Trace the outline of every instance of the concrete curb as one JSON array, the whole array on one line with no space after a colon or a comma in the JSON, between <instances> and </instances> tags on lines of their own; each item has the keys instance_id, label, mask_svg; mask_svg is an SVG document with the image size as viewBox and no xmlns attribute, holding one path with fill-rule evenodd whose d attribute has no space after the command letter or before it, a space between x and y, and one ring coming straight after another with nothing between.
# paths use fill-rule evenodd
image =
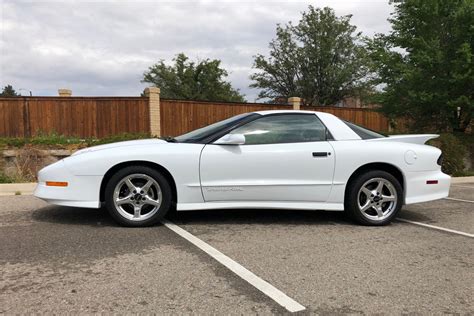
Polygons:
<instances>
[{"instance_id":1,"label":"concrete curb","mask_svg":"<svg viewBox=\"0 0 474 316\"><path fill-rule=\"evenodd\" d=\"M19 192L22 195L32 195L37 183L12 183L10 184L0 184L0 196L9 195L15 195Z\"/></svg>"},{"instance_id":2,"label":"concrete curb","mask_svg":"<svg viewBox=\"0 0 474 316\"><path fill-rule=\"evenodd\" d=\"M474 183L474 176L470 176L466 177L453 177L452 179L452 183L458 184L459 183Z\"/></svg>"},{"instance_id":3,"label":"concrete curb","mask_svg":"<svg viewBox=\"0 0 474 316\"><path fill-rule=\"evenodd\" d=\"M10 184L0 184L0 196L5 195L14 195L19 192L23 195L32 195L35 189L37 183L14 183ZM474 183L474 176L470 176L468 177L452 177L452 184L469 183Z\"/></svg>"}]
</instances>

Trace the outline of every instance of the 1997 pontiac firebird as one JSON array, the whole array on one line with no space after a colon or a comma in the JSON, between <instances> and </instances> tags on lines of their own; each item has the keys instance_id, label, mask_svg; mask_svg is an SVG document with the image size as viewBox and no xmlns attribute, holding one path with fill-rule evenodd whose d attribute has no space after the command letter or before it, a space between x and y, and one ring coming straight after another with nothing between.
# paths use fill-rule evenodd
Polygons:
<instances>
[{"instance_id":1,"label":"1997 pontiac firebird","mask_svg":"<svg viewBox=\"0 0 474 316\"><path fill-rule=\"evenodd\" d=\"M129 141L93 147L77 151L71 156L46 167L39 172L35 196L57 205L98 208L104 203L110 214L118 223L128 226L145 226L155 224L171 209L184 210L262 208L280 209L345 211L357 222L367 225L383 225L389 223L397 214L403 205L439 199L448 196L451 178L441 171L442 151L423 143L439 135L404 135L387 137L340 119L328 112L292 111L265 111L241 114L174 138Z\"/></svg>"}]
</instances>

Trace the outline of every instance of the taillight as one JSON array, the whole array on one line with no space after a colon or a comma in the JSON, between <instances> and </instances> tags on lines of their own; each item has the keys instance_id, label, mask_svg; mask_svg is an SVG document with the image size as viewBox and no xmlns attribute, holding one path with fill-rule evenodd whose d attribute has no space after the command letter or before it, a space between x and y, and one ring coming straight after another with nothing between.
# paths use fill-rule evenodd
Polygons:
<instances>
[{"instance_id":1,"label":"taillight","mask_svg":"<svg viewBox=\"0 0 474 316\"><path fill-rule=\"evenodd\" d=\"M438 159L437 162L438 165L441 166L442 166L443 160L443 154L441 154Z\"/></svg>"}]
</instances>

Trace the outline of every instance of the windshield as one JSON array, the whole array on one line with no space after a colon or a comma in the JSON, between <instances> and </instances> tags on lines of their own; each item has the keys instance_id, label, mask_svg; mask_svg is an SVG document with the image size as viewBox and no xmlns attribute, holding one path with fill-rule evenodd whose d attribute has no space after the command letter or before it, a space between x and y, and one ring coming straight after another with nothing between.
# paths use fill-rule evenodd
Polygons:
<instances>
[{"instance_id":1,"label":"windshield","mask_svg":"<svg viewBox=\"0 0 474 316\"><path fill-rule=\"evenodd\" d=\"M192 131L182 135L176 137L175 140L179 142L195 143L199 143L207 139L213 135L220 132L220 131L224 131L242 122L243 121L247 121L247 118L254 116L258 114L247 113L237 115L222 121L217 122L212 124Z\"/></svg>"},{"instance_id":2,"label":"windshield","mask_svg":"<svg viewBox=\"0 0 474 316\"><path fill-rule=\"evenodd\" d=\"M367 139L382 138L387 137L384 135L371 130L352 123L347 121L343 121L346 125L352 129L361 139Z\"/></svg>"}]
</instances>

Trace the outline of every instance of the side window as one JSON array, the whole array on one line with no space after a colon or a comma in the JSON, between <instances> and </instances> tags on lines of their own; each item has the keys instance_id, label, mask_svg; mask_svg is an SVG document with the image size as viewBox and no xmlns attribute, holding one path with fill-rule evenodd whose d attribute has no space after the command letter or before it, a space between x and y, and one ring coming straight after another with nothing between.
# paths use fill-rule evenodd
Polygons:
<instances>
[{"instance_id":1,"label":"side window","mask_svg":"<svg viewBox=\"0 0 474 316\"><path fill-rule=\"evenodd\" d=\"M316 115L308 114L283 114L281 115L275 115L265 116L233 130L230 134L241 134L245 135L245 144L264 144L287 143L303 142L326 141L326 129L322 122L318 119Z\"/></svg>"}]
</instances>

